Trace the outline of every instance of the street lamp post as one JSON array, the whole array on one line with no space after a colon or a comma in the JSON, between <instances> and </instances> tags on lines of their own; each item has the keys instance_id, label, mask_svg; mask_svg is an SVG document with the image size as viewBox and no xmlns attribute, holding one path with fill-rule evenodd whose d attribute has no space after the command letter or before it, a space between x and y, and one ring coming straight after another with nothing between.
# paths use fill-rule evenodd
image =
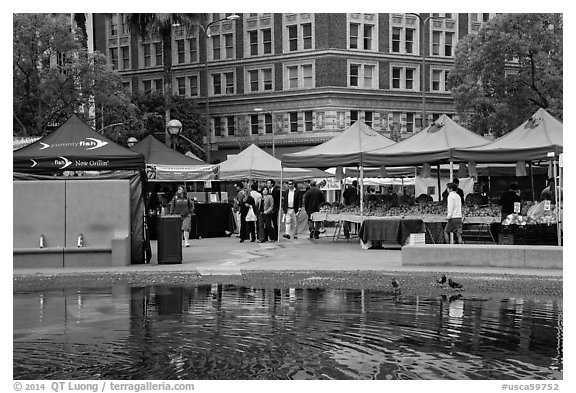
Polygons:
<instances>
[{"instance_id":1,"label":"street lamp post","mask_svg":"<svg viewBox=\"0 0 576 393\"><path fill-rule=\"evenodd\" d=\"M446 17L435 16L431 15L423 19L420 14L414 13L407 13L407 15L412 15L417 17L420 23L420 27L421 35L420 44L421 42L420 48L422 60L421 78L422 104L422 128L425 128L427 124L426 115L426 80L425 76L426 58L424 43L425 37L425 31L424 31L426 24L429 20L436 19L446 19Z\"/></svg>"},{"instance_id":2,"label":"street lamp post","mask_svg":"<svg viewBox=\"0 0 576 393\"><path fill-rule=\"evenodd\" d=\"M208 45L209 31L210 27L216 23L228 20L235 20L239 18L239 15L233 14L223 18L219 19L211 22L204 26L200 24L196 25L203 31L204 41L204 60L205 82L204 84L206 97L205 98L205 118L206 150L205 148L207 161L209 164L211 161L211 140L210 119L209 96L209 92L208 90L209 86L208 63Z\"/></svg>"},{"instance_id":3,"label":"street lamp post","mask_svg":"<svg viewBox=\"0 0 576 393\"><path fill-rule=\"evenodd\" d=\"M275 158L275 124L272 111L264 109L265 108L254 108L255 113L256 112L264 112L270 115L272 119L272 154ZM264 120L265 126L266 128L266 123Z\"/></svg>"},{"instance_id":4,"label":"street lamp post","mask_svg":"<svg viewBox=\"0 0 576 393\"><path fill-rule=\"evenodd\" d=\"M173 119L168 122L166 127L171 140L170 139L171 148L175 150L175 140L176 136L178 136L182 129L182 123L175 119Z\"/></svg>"}]
</instances>

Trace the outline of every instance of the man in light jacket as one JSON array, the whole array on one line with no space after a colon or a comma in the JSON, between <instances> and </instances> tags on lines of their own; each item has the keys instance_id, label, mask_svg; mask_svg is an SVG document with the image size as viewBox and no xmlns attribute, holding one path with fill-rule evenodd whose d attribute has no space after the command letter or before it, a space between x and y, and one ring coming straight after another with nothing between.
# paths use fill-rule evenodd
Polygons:
<instances>
[{"instance_id":1,"label":"man in light jacket","mask_svg":"<svg viewBox=\"0 0 576 393\"><path fill-rule=\"evenodd\" d=\"M450 233L454 233L458 244L462 244L462 204L461 199L457 192L459 186L454 183L448 183L448 188L450 191L447 198L447 217L448 221L444 231L445 243L450 244Z\"/></svg>"}]
</instances>

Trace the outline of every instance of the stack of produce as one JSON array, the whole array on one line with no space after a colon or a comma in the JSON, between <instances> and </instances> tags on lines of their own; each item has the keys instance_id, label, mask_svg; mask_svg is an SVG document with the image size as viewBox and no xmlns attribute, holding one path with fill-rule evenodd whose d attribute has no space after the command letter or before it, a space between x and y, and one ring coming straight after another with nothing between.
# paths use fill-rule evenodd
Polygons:
<instances>
[{"instance_id":1,"label":"stack of produce","mask_svg":"<svg viewBox=\"0 0 576 393\"><path fill-rule=\"evenodd\" d=\"M386 204L370 203L365 206L364 211L364 216L379 216L383 217L388 216L402 217L409 216L446 216L446 206L441 203L417 203L413 205L402 204L398 206L390 206ZM500 207L497 205L486 205L484 206L464 206L462 209L465 217L500 217ZM336 212L360 215L360 210L359 206L343 206Z\"/></svg>"}]
</instances>

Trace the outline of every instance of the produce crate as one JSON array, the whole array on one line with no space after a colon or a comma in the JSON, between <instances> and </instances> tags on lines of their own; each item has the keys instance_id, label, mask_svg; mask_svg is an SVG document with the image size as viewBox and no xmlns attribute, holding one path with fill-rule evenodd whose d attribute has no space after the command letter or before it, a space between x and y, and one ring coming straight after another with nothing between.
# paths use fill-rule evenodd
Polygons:
<instances>
[{"instance_id":1,"label":"produce crate","mask_svg":"<svg viewBox=\"0 0 576 393\"><path fill-rule=\"evenodd\" d=\"M409 236L408 241L408 245L423 244L425 244L425 233L411 233Z\"/></svg>"}]
</instances>

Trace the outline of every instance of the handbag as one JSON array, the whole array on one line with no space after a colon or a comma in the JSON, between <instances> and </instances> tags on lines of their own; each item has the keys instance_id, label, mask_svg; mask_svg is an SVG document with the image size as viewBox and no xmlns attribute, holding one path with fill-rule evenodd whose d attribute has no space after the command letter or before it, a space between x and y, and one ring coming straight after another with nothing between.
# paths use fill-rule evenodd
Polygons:
<instances>
[{"instance_id":1,"label":"handbag","mask_svg":"<svg viewBox=\"0 0 576 393\"><path fill-rule=\"evenodd\" d=\"M257 217L254 212L252 206L249 206L249 210L246 216L246 221L249 222L253 222L257 221Z\"/></svg>"}]
</instances>

